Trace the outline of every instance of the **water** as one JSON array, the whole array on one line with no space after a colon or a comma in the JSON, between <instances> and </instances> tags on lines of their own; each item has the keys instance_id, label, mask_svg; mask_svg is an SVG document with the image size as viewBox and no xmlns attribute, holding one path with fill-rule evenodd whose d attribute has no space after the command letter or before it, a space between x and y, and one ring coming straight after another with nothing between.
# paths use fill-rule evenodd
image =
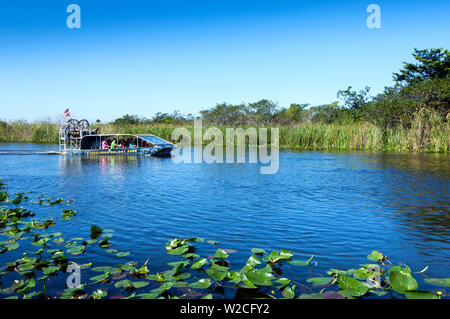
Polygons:
<instances>
[{"instance_id":1,"label":"water","mask_svg":"<svg viewBox=\"0 0 450 319\"><path fill-rule=\"evenodd\" d=\"M70 221L58 221L56 227L67 237L88 237L90 226L94 224L114 230L113 244L116 249L130 251L129 259L143 263L150 257L150 269L152 273L167 269L166 263L175 259L166 255L164 245L172 237L200 237L219 241L221 248L238 250L230 258L239 270L248 257L250 248L285 249L292 251L297 259L308 259L313 253L316 257L317 265L310 268L289 266L285 271L285 276L304 282L306 277L323 273L330 268L349 269L367 262L366 256L373 250L380 250L395 263L404 262L417 272L429 265L428 275L434 277L448 277L450 262L450 154L405 154L352 152L342 153L284 151L280 153L280 169L276 175L259 175L259 164L174 164L171 159L140 157L103 157L92 159L78 157L48 156L41 153L58 150L55 145L0 144L1 178L10 186L10 192L27 191L75 200L73 207L79 214ZM125 260L109 255L99 248L91 250L96 264L116 264ZM42 206L39 216L54 216L59 219L54 210ZM81 255L78 261L87 262L92 259Z\"/></svg>"}]
</instances>

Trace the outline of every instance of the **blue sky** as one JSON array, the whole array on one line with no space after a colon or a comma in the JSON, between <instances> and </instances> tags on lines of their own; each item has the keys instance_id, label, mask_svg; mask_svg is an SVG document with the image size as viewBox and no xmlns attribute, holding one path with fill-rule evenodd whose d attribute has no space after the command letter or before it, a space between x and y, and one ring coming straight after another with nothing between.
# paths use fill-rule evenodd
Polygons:
<instances>
[{"instance_id":1,"label":"blue sky","mask_svg":"<svg viewBox=\"0 0 450 319\"><path fill-rule=\"evenodd\" d=\"M284 106L294 103L326 104L336 100L336 92L351 85L357 90L370 85L373 94L381 92L385 85L392 85L392 73L399 69L403 61L410 60L413 48L450 47L450 2L442 0L424 1L324 1L320 0L300 1L252 1L219 0L199 1L80 1L46 1L0 0L0 120L20 119L33 120L58 117L68 107L76 118L108 121L127 113L150 117L157 112L171 112L175 110L195 114L220 102L236 103L251 102L264 98L271 99ZM381 7L381 29L370 29L366 27L367 5L375 3ZM81 29L68 29L66 8L71 2L81 6Z\"/></svg>"}]
</instances>

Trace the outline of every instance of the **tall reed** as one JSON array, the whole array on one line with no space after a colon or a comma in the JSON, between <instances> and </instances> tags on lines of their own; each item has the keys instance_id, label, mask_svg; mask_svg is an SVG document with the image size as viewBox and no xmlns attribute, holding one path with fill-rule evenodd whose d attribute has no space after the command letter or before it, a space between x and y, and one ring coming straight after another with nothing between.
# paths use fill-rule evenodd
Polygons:
<instances>
[{"instance_id":1,"label":"tall reed","mask_svg":"<svg viewBox=\"0 0 450 319\"><path fill-rule=\"evenodd\" d=\"M48 121L44 121L29 123L20 120L18 121L8 122L4 122L0 121L0 142L16 142L39 143L58 143L58 136L59 126L55 124Z\"/></svg>"},{"instance_id":2,"label":"tall reed","mask_svg":"<svg viewBox=\"0 0 450 319\"><path fill-rule=\"evenodd\" d=\"M360 122L349 124L303 124L291 127L280 127L280 136L279 147L286 149L335 150L362 150L448 152L450 148L450 125L434 112L427 110L422 110L416 114L413 122L409 128L400 127L384 129L367 122ZM58 143L58 124L51 123L46 121L30 123L22 121L0 122L0 142L54 143ZM99 128L101 134L153 134L170 141L172 132L177 126L162 124L141 124L125 125L101 124L94 126ZM224 137L226 136L226 127L221 125L220 129ZM193 135L193 125L185 126ZM208 127L203 127L204 132Z\"/></svg>"}]
</instances>

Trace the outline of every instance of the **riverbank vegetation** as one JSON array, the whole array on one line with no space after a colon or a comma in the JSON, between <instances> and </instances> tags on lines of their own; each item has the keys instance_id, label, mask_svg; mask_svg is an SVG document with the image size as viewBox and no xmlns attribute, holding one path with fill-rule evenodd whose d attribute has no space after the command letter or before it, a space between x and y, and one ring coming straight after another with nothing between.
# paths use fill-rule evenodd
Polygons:
<instances>
[{"instance_id":1,"label":"riverbank vegetation","mask_svg":"<svg viewBox=\"0 0 450 319\"><path fill-rule=\"evenodd\" d=\"M74 203L61 198L53 199L43 196L34 198L32 193L10 194L5 184L0 181L0 298L19 299L51 299L55 298L70 299L134 298L149 299L162 298L166 299L187 298L262 298L339 299L384 298L439 299L449 297L446 288L450 287L450 278L430 278L427 274L429 267L415 273L406 265L393 265L387 256L376 250L367 256L369 262L348 270L331 269L324 275L310 275L302 281L287 278L283 272L292 273L295 269L307 267L311 270L318 262L313 255L307 260L299 260L288 250L268 251L263 248L249 248L249 258L241 265L232 263L235 250L219 248L219 242L197 238L176 238L168 241L165 246L166 253L174 260L169 262L166 269L154 269L152 255L145 261L132 261L130 252L115 250L114 231L93 225L90 229L78 229L80 237L87 232L89 237L66 238L57 228L57 223L63 223L77 217L77 211L72 207ZM34 211L39 211L38 205L52 208L60 216L41 220ZM96 264L95 254L100 249L112 261L123 259L120 264ZM419 290L419 281L424 285L437 287L427 291Z\"/></svg>"},{"instance_id":2,"label":"riverbank vegetation","mask_svg":"<svg viewBox=\"0 0 450 319\"><path fill-rule=\"evenodd\" d=\"M222 103L200 112L198 118L203 120L204 129L209 126L218 126L224 133L226 127L280 127L280 148L336 150L377 150L445 152L450 151L450 51L441 49L416 50L412 53L416 63L405 63L399 72L393 74L394 84L375 96L370 96L370 88L366 87L358 91L351 87L337 92L338 100L329 104L316 106L304 103L281 107L275 102L265 99L252 103L232 104ZM127 114L109 123L101 124L99 119L97 125L102 133L151 133L170 140L172 131L177 127L183 126L193 131L193 114L184 115L176 111L172 113L158 113L151 119ZM0 142L58 143L58 124L47 121L28 123L22 121L4 122L0 123Z\"/></svg>"}]
</instances>

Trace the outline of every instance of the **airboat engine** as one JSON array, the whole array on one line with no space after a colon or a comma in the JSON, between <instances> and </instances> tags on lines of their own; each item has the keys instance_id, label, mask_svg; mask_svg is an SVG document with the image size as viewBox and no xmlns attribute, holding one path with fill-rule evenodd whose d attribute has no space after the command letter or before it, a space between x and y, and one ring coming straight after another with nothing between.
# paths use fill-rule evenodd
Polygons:
<instances>
[{"instance_id":1,"label":"airboat engine","mask_svg":"<svg viewBox=\"0 0 450 319\"><path fill-rule=\"evenodd\" d=\"M79 121L75 119L70 119L60 127L59 141L60 147L60 152L65 151L68 149L80 149L80 146L82 137L89 135L96 135L96 131L91 129L89 122L85 119Z\"/></svg>"}]
</instances>

